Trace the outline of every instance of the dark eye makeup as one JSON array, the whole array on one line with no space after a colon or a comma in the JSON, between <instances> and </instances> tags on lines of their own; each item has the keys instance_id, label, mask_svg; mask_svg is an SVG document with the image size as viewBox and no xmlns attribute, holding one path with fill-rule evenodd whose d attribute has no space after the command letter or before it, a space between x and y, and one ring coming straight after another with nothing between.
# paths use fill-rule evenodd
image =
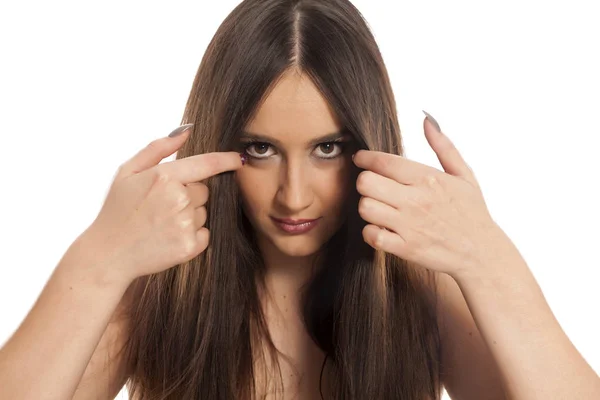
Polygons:
<instances>
[{"instance_id":1,"label":"dark eye makeup","mask_svg":"<svg viewBox=\"0 0 600 400\"><path fill-rule=\"evenodd\" d=\"M257 160L265 160L267 159L276 153L274 145L263 140L258 140L250 138L246 138L241 142L241 146L244 153L251 158ZM343 154L347 144L347 140L344 138L340 138L333 141L328 141L317 144L312 152L320 153L315 155L316 158L324 160L330 160L338 158Z\"/></svg>"}]
</instances>

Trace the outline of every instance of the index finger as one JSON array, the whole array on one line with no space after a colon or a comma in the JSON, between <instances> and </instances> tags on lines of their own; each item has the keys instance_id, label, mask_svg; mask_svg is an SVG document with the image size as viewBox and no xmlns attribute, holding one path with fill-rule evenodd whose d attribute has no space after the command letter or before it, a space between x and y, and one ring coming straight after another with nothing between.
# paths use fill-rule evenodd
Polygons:
<instances>
[{"instance_id":1,"label":"index finger","mask_svg":"<svg viewBox=\"0 0 600 400\"><path fill-rule=\"evenodd\" d=\"M418 184L425 176L441 174L442 171L406 158L398 155L378 151L366 150L359 150L355 155L353 160L356 166L363 169L369 170L403 184L412 185Z\"/></svg>"},{"instance_id":2,"label":"index finger","mask_svg":"<svg viewBox=\"0 0 600 400\"><path fill-rule=\"evenodd\" d=\"M160 164L156 167L161 171L165 173L170 177L184 184L201 181L218 174L228 171L235 171L243 166L240 153L234 152L213 152L188 157Z\"/></svg>"}]
</instances>

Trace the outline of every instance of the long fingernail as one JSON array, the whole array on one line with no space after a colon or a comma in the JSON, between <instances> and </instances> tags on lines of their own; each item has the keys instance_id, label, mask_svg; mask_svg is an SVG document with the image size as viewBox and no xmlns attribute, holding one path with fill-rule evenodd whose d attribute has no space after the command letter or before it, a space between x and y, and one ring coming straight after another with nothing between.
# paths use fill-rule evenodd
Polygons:
<instances>
[{"instance_id":1,"label":"long fingernail","mask_svg":"<svg viewBox=\"0 0 600 400\"><path fill-rule=\"evenodd\" d=\"M174 137L179 135L184 132L190 128L195 124L188 124L182 125L177 128L171 132L168 136L170 137Z\"/></svg>"},{"instance_id":2,"label":"long fingernail","mask_svg":"<svg viewBox=\"0 0 600 400\"><path fill-rule=\"evenodd\" d=\"M426 112L427 111L422 110L424 114L425 114L427 119L434 127L437 131L441 133L441 131L440 127L438 123L433 116Z\"/></svg>"}]
</instances>

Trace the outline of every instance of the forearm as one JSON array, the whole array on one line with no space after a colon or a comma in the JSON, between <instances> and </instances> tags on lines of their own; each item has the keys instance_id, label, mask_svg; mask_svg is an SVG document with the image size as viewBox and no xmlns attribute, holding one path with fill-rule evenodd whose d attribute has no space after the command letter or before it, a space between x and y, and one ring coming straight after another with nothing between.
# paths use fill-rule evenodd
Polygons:
<instances>
[{"instance_id":1,"label":"forearm","mask_svg":"<svg viewBox=\"0 0 600 400\"><path fill-rule=\"evenodd\" d=\"M62 400L71 399L94 351L107 326L113 312L126 289L127 285L104 287L94 280L89 263L82 255L72 251L67 253L56 268L31 310L13 335L0 350L0 399L45 399Z\"/></svg>"},{"instance_id":2,"label":"forearm","mask_svg":"<svg viewBox=\"0 0 600 400\"><path fill-rule=\"evenodd\" d=\"M516 249L508 256L488 264L478 272L454 277L462 292L477 325L500 369L508 392L514 400L557 399L600 399L600 380L598 376L579 353L560 326L544 297L542 291L530 270Z\"/></svg>"}]
</instances>

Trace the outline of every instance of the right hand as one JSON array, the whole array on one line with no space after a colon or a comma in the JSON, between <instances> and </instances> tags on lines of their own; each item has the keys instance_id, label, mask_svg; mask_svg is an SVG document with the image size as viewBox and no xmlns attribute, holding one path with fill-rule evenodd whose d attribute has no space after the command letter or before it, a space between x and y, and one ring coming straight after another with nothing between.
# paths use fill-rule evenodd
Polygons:
<instances>
[{"instance_id":1,"label":"right hand","mask_svg":"<svg viewBox=\"0 0 600 400\"><path fill-rule=\"evenodd\" d=\"M188 129L177 136L158 139L152 142L132 158L120 166L97 218L82 235L96 253L101 252L103 257L102 268L110 268L110 271L101 271L106 280L124 280L130 282L137 277L157 273L194 258L207 248L209 241L209 230L204 226L207 214L205 206L208 199L208 188L202 181L216 174L239 169L243 165L237 152L217 152L197 155L160 164L160 161L174 153L184 144L192 129Z\"/></svg>"}]
</instances>

